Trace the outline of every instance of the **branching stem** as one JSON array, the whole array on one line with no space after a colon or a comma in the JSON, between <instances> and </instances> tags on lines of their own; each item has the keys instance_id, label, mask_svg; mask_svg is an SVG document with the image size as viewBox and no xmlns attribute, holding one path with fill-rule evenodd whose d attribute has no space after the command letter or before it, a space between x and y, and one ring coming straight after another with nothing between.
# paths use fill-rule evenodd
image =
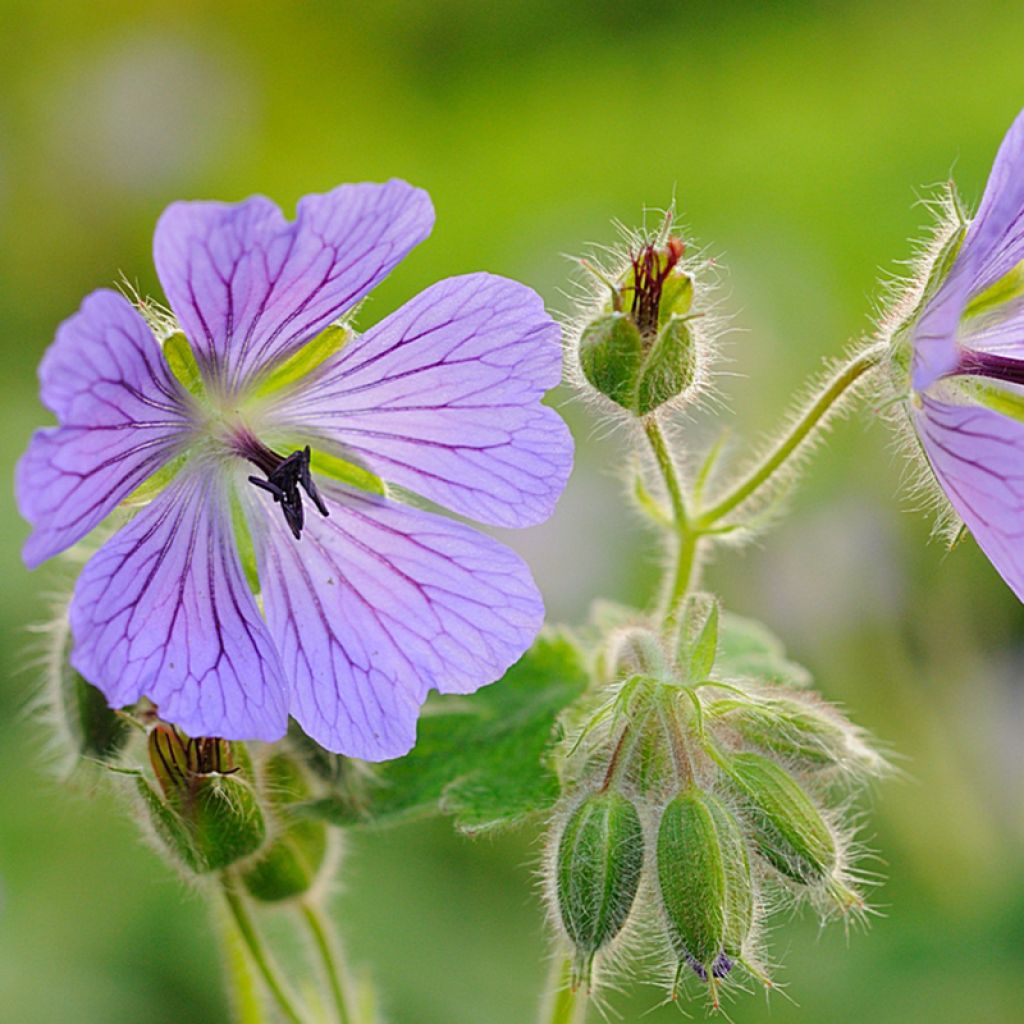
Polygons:
<instances>
[{"instance_id":1,"label":"branching stem","mask_svg":"<svg viewBox=\"0 0 1024 1024\"><path fill-rule=\"evenodd\" d=\"M878 366L886 350L886 346L878 345L856 354L836 372L826 387L759 464L711 507L701 512L694 526L702 533L745 502L773 477L811 434L845 393L869 371Z\"/></svg>"}]
</instances>

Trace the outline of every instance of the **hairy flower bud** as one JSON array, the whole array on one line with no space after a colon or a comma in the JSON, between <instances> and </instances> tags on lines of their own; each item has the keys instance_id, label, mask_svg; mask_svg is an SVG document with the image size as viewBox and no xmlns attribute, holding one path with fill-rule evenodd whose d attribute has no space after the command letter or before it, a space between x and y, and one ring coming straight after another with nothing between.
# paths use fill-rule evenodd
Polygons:
<instances>
[{"instance_id":1,"label":"hairy flower bud","mask_svg":"<svg viewBox=\"0 0 1024 1024\"><path fill-rule=\"evenodd\" d=\"M658 882L668 938L681 967L688 966L709 985L716 1005L715 980L728 974L736 960L740 958L754 922L754 889L747 850L738 823L719 800L693 786L666 805L659 825L656 854Z\"/></svg>"},{"instance_id":2,"label":"hairy flower bud","mask_svg":"<svg viewBox=\"0 0 1024 1024\"><path fill-rule=\"evenodd\" d=\"M287 754L277 753L269 759L264 768L265 785L270 807L277 826L273 839L256 860L243 871L242 880L253 897L265 902L283 901L304 894L314 885L325 860L327 849L327 832L325 822L312 818L295 816L289 805L308 799L312 793L309 784L295 760Z\"/></svg>"},{"instance_id":3,"label":"hairy flower bud","mask_svg":"<svg viewBox=\"0 0 1024 1024\"><path fill-rule=\"evenodd\" d=\"M741 753L728 758L725 770L753 832L757 852L785 877L802 884L812 886L826 881L834 875L838 864L837 845L831 829L811 799L794 779L776 763L756 753Z\"/></svg>"},{"instance_id":4,"label":"hairy flower bud","mask_svg":"<svg viewBox=\"0 0 1024 1024\"><path fill-rule=\"evenodd\" d=\"M637 810L628 799L614 791L587 796L578 805L565 823L558 841L555 866L555 889L559 915L565 931L575 948L574 979L575 984L589 981L595 954L610 943L621 931L630 913L638 889L643 863L643 832Z\"/></svg>"},{"instance_id":5,"label":"hairy flower bud","mask_svg":"<svg viewBox=\"0 0 1024 1024\"><path fill-rule=\"evenodd\" d=\"M705 710L709 718L720 720L737 731L744 740L805 769L823 769L833 767L858 775L878 775L885 771L886 762L865 740L862 732L827 705L812 699L773 694L769 696L752 695L748 698L723 698L711 702Z\"/></svg>"},{"instance_id":6,"label":"hairy flower bud","mask_svg":"<svg viewBox=\"0 0 1024 1024\"><path fill-rule=\"evenodd\" d=\"M636 416L646 416L665 403L686 393L697 378L697 346L689 323L694 291L693 277L678 265L686 248L680 238L670 237L662 244L647 243L630 256L630 269L616 282L601 278L613 293L609 305L582 329L577 351L583 375L593 388Z\"/></svg>"},{"instance_id":7,"label":"hairy flower bud","mask_svg":"<svg viewBox=\"0 0 1024 1024\"><path fill-rule=\"evenodd\" d=\"M158 835L177 860L196 873L219 870L255 852L264 842L266 831L264 818L251 783L252 769L243 745L214 738L189 738L169 725L159 723L150 730L148 744L151 764L163 798L142 778L137 779L138 789Z\"/></svg>"}]
</instances>

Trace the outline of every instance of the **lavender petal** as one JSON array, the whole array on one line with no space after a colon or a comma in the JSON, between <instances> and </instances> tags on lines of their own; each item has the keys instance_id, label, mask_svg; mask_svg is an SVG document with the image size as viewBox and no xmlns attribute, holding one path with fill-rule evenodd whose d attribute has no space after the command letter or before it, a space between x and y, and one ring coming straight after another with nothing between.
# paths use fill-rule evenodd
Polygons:
<instances>
[{"instance_id":1,"label":"lavender petal","mask_svg":"<svg viewBox=\"0 0 1024 1024\"><path fill-rule=\"evenodd\" d=\"M185 472L106 544L84 567L69 610L75 645L70 662L87 679L103 691L112 707L122 706L147 696L157 705L160 715L192 735L274 741L286 732L287 694L275 647L243 575L233 534L225 481L215 473Z\"/></svg>"},{"instance_id":2,"label":"lavender petal","mask_svg":"<svg viewBox=\"0 0 1024 1024\"><path fill-rule=\"evenodd\" d=\"M971 268L971 289L974 294L983 291L1011 270L1024 259L1024 109L1018 115L1004 138L993 164L978 211L965 237L960 256Z\"/></svg>"},{"instance_id":3,"label":"lavender petal","mask_svg":"<svg viewBox=\"0 0 1024 1024\"><path fill-rule=\"evenodd\" d=\"M171 205L160 218L154 240L155 263L169 301L196 351L207 378L232 391L241 387L258 371L287 356L364 297L416 245L430 233L434 214L427 194L397 179L384 184L343 185L326 194L306 196L299 202L295 222L288 222L273 202L259 195L237 204L210 202L179 202Z\"/></svg>"},{"instance_id":4,"label":"lavender petal","mask_svg":"<svg viewBox=\"0 0 1024 1024\"><path fill-rule=\"evenodd\" d=\"M985 408L948 404L924 395L922 408L915 416L915 424L922 444L936 476L951 503L991 562L1020 599L1024 598L1024 423Z\"/></svg>"},{"instance_id":5,"label":"lavender petal","mask_svg":"<svg viewBox=\"0 0 1024 1024\"><path fill-rule=\"evenodd\" d=\"M249 508L260 568L266 617L292 691L291 713L310 736L327 749L372 761L398 757L413 746L418 709L431 688L444 693L469 693L498 678L529 646L543 622L543 604L527 567L514 552L466 526L380 498L332 485L323 491L331 517L311 519L298 543L272 508L253 505L264 498L254 493Z\"/></svg>"},{"instance_id":6,"label":"lavender petal","mask_svg":"<svg viewBox=\"0 0 1024 1024\"><path fill-rule=\"evenodd\" d=\"M470 518L500 526L521 527L545 520L551 513L571 470L573 444L570 433L556 412L540 403L543 393L561 382L560 331L532 289L507 279L483 273L449 279L435 284L341 351L299 395L288 398L287 418L320 433L377 474Z\"/></svg>"},{"instance_id":7,"label":"lavender petal","mask_svg":"<svg viewBox=\"0 0 1024 1024\"><path fill-rule=\"evenodd\" d=\"M22 553L27 566L33 567L84 537L126 496L174 455L189 424L181 390L167 367L157 343L143 319L122 295L103 289L87 297L78 313L62 324L39 369L42 399L57 415L61 426L37 430L16 469L16 491L20 512L35 528Z\"/></svg>"},{"instance_id":8,"label":"lavender petal","mask_svg":"<svg viewBox=\"0 0 1024 1024\"><path fill-rule=\"evenodd\" d=\"M970 225L950 273L923 311L914 336L913 386L919 393L940 377L954 370L958 357L957 335L962 314L971 297L982 292L1024 260L1024 114L1023 110L1017 117L1004 139L996 158L977 214Z\"/></svg>"}]
</instances>

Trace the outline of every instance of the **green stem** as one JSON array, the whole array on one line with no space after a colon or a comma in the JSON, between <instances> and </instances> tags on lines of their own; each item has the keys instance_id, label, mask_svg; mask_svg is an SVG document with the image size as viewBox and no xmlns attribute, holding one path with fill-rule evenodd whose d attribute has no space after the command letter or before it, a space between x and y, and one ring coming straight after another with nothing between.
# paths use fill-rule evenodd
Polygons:
<instances>
[{"instance_id":1,"label":"green stem","mask_svg":"<svg viewBox=\"0 0 1024 1024\"><path fill-rule=\"evenodd\" d=\"M228 982L230 1002L233 1012L232 1018L235 1024L266 1024L263 1002L245 945L235 925L222 908L218 907L215 914L217 926L221 936L222 953Z\"/></svg>"},{"instance_id":2,"label":"green stem","mask_svg":"<svg viewBox=\"0 0 1024 1024\"><path fill-rule=\"evenodd\" d=\"M304 1024L303 1018L297 1010L265 948L242 898L239 894L232 879L225 873L221 878L221 888L228 908L239 933L247 948L258 971L285 1018L292 1024Z\"/></svg>"},{"instance_id":3,"label":"green stem","mask_svg":"<svg viewBox=\"0 0 1024 1024\"><path fill-rule=\"evenodd\" d=\"M690 586L696 561L697 548L700 532L694 528L688 514L679 473L658 419L653 415L644 422L645 430L669 498L673 517L673 526L677 540L676 557L670 585L667 593L663 615L664 632L671 636L676 628L679 612Z\"/></svg>"},{"instance_id":4,"label":"green stem","mask_svg":"<svg viewBox=\"0 0 1024 1024\"><path fill-rule=\"evenodd\" d=\"M757 466L727 494L711 507L702 512L695 525L702 532L743 503L765 484L785 463L821 422L839 399L867 372L879 364L886 349L880 345L857 354L838 370L815 401L792 426L786 434Z\"/></svg>"},{"instance_id":5,"label":"green stem","mask_svg":"<svg viewBox=\"0 0 1024 1024\"><path fill-rule=\"evenodd\" d=\"M350 988L349 975L328 923L319 907L304 902L300 905L301 913L309 929L326 973L339 1024L355 1024L360 1016L353 1009L348 993Z\"/></svg>"},{"instance_id":6,"label":"green stem","mask_svg":"<svg viewBox=\"0 0 1024 1024\"><path fill-rule=\"evenodd\" d=\"M580 990L572 988L572 961L567 958L562 960L555 959L549 972L545 997L541 1011L540 1024L583 1024L586 1016L587 1002Z\"/></svg>"}]
</instances>

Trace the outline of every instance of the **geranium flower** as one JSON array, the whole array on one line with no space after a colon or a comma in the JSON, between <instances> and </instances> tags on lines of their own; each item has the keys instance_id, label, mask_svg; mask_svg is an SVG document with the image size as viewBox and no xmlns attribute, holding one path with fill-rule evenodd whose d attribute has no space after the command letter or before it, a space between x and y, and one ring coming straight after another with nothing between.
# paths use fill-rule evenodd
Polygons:
<instances>
[{"instance_id":1,"label":"geranium flower","mask_svg":"<svg viewBox=\"0 0 1024 1024\"><path fill-rule=\"evenodd\" d=\"M1024 601L1024 294L1024 111L1013 124L998 153L975 219L951 225L918 308L895 334L897 365L908 366L912 393L909 408L914 429L937 480L955 510L1010 587Z\"/></svg>"},{"instance_id":2,"label":"geranium flower","mask_svg":"<svg viewBox=\"0 0 1024 1024\"><path fill-rule=\"evenodd\" d=\"M150 697L163 717L195 736L272 740L284 734L289 713L325 748L370 760L399 756L414 744L416 715L429 690L466 694L499 677L528 647L541 625L544 607L528 569L515 553L469 526L401 501L381 479L476 521L508 528L536 524L549 516L571 470L572 441L563 421L539 399L561 379L559 331L533 290L501 277L475 273L436 284L359 337L338 322L431 230L434 214L427 194L402 182L350 185L302 199L292 224L262 196L239 203L176 202L159 218L154 241L155 264L174 316L159 340L130 301L112 290L95 291L59 330L40 367L41 395L60 425L36 431L15 475L20 510L35 528L23 551L30 568L78 542L123 502L149 501L85 564L70 607L74 667L117 707Z\"/></svg>"}]
</instances>

